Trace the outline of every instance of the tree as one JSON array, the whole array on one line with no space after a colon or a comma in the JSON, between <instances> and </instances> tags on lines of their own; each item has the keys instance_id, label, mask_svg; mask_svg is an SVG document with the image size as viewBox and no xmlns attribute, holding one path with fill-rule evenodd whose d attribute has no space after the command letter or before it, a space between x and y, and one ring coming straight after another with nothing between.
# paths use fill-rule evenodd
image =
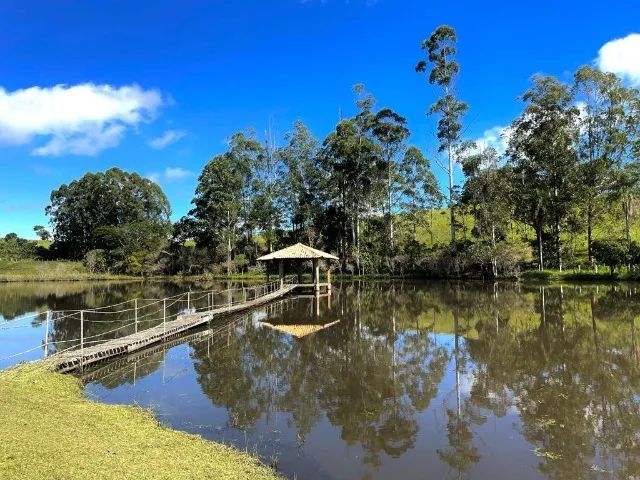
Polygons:
<instances>
[{"instance_id":1,"label":"tree","mask_svg":"<svg viewBox=\"0 0 640 480\"><path fill-rule=\"evenodd\" d=\"M609 267L611 275L613 275L616 268L626 263L628 251L627 246L624 242L613 240L595 240L592 245L594 258L599 262Z\"/></svg>"},{"instance_id":2,"label":"tree","mask_svg":"<svg viewBox=\"0 0 640 480\"><path fill-rule=\"evenodd\" d=\"M41 225L36 225L33 230L35 232L39 239L43 241L47 241L51 239L51 235L49 231L45 229L45 227Z\"/></svg>"},{"instance_id":3,"label":"tree","mask_svg":"<svg viewBox=\"0 0 640 480\"><path fill-rule=\"evenodd\" d=\"M580 188L583 193L587 219L587 244L588 260L592 261L592 248L593 226L607 206L607 197L614 186L613 167L620 161L625 149L624 144L625 112L623 106L624 92L619 80L614 74L602 72L590 66L583 66L576 72L573 90L574 97L580 106L578 149L580 160Z\"/></svg>"},{"instance_id":4,"label":"tree","mask_svg":"<svg viewBox=\"0 0 640 480\"><path fill-rule=\"evenodd\" d=\"M62 185L51 193L51 204L45 208L54 230L53 237L57 248L68 256L74 258L81 258L90 250L100 248L98 230L105 227L119 227L135 224L145 224L157 230L160 236L166 238L170 225L169 218L171 211L167 198L159 185L135 173L127 173L115 167L104 172L88 173L79 179Z\"/></svg>"},{"instance_id":5,"label":"tree","mask_svg":"<svg viewBox=\"0 0 640 480\"><path fill-rule=\"evenodd\" d=\"M318 141L303 122L296 121L292 132L287 133L284 138L288 143L276 152L285 169L283 186L281 190L283 210L287 211L289 218L288 224L293 231L294 238L303 241L311 246L315 244L318 234L318 230L315 224L315 220L322 207L321 192L324 188L322 184L323 180L322 172L316 168L315 161L318 150Z\"/></svg>"},{"instance_id":6,"label":"tree","mask_svg":"<svg viewBox=\"0 0 640 480\"><path fill-rule=\"evenodd\" d=\"M437 133L440 143L438 152L447 152L448 164L444 168L448 176L448 201L451 221L451 244L456 242L455 203L454 166L456 159L456 153L464 146L461 140L461 120L468 109L468 105L457 100L453 92L454 88L454 81L460 70L459 65L455 60L457 36L453 28L446 25L440 25L427 40L423 40L421 48L428 53L428 59L432 66L429 76L429 83L440 86L443 91L443 96L430 106L429 115L439 114ZM415 70L420 73L427 71L427 62L422 60L417 63Z\"/></svg>"},{"instance_id":7,"label":"tree","mask_svg":"<svg viewBox=\"0 0 640 480\"><path fill-rule=\"evenodd\" d=\"M424 223L427 210L430 215L429 225L431 236L431 242L433 246L432 211L440 205L442 197L437 180L431 169L430 162L416 146L408 146L399 169L399 173L404 179L402 195L403 201L403 208L406 212L412 226L413 239L417 242L417 228Z\"/></svg>"},{"instance_id":8,"label":"tree","mask_svg":"<svg viewBox=\"0 0 640 480\"><path fill-rule=\"evenodd\" d=\"M194 207L189 213L196 221L192 223L195 230L194 235L198 244L213 247L221 243L225 245L227 265L231 263L233 247L235 245L243 209L244 170L229 152L215 157L206 164L199 178L193 202Z\"/></svg>"},{"instance_id":9,"label":"tree","mask_svg":"<svg viewBox=\"0 0 640 480\"><path fill-rule=\"evenodd\" d=\"M508 152L510 161L514 169L514 188L518 196L515 213L520 220L532 226L536 232L538 252L539 268L544 268L543 242L546 229L550 226L552 243L551 247L555 255L556 265L562 270L562 253L561 232L564 222L568 219L573 203L576 199L578 163L577 153L575 149L578 110L572 103L572 96L568 87L552 77L535 76L533 80L534 86L524 94L522 98L526 105L522 115L513 122Z\"/></svg>"},{"instance_id":10,"label":"tree","mask_svg":"<svg viewBox=\"0 0 640 480\"><path fill-rule=\"evenodd\" d=\"M198 179L195 195L192 201L194 208L189 212L190 220L185 219L182 223L182 228L188 228L199 246L214 250L219 246L224 250L227 273L231 273L233 255L241 240L247 246L251 245L253 232L257 225L267 231L275 227L272 191L263 189L265 179L271 174L265 170L265 150L251 132L247 135L240 132L231 136L229 143L229 149L222 154L216 156L207 163Z\"/></svg>"},{"instance_id":11,"label":"tree","mask_svg":"<svg viewBox=\"0 0 640 480\"><path fill-rule=\"evenodd\" d=\"M328 195L327 202L335 206L337 217L341 219L341 223L337 240L343 262L346 261L348 246L356 246L355 258L358 270L360 270L360 259L359 242L360 220L363 207L368 204L374 191L375 182L377 177L377 147L370 138L363 136L355 120L343 120L336 127L335 131L329 134L325 140L318 156L318 166L322 171L326 171L328 177L326 195Z\"/></svg>"},{"instance_id":12,"label":"tree","mask_svg":"<svg viewBox=\"0 0 640 480\"><path fill-rule=\"evenodd\" d=\"M631 243L631 223L634 216L634 204L636 199L640 194L640 165L636 163L629 163L622 166L622 168L616 170L614 174L614 181L612 198L620 201L622 208L625 236L628 245Z\"/></svg>"},{"instance_id":13,"label":"tree","mask_svg":"<svg viewBox=\"0 0 640 480\"><path fill-rule=\"evenodd\" d=\"M475 221L474 235L491 248L491 260L493 277L498 277L497 241L506 237L506 233L512 212L510 198L511 176L511 169L506 167L499 168L499 157L497 151L491 146L466 157L463 161L463 171L467 179L465 183L462 198L463 203L469 204L473 209Z\"/></svg>"},{"instance_id":14,"label":"tree","mask_svg":"<svg viewBox=\"0 0 640 480\"><path fill-rule=\"evenodd\" d=\"M375 114L370 127L373 135L380 147L381 157L379 168L384 174L384 181L386 210L387 232L390 251L394 250L394 224L393 220L394 210L399 194L402 190L403 177L399 174L399 161L398 157L405 149L404 143L409 136L409 131L406 125L406 119L388 108L384 108Z\"/></svg>"}]
</instances>

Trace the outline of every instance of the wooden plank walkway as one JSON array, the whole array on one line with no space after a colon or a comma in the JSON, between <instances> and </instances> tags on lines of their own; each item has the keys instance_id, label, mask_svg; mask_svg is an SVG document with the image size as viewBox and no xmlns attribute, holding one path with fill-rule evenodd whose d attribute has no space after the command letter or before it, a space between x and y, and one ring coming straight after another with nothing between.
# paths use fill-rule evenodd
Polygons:
<instances>
[{"instance_id":1,"label":"wooden plank walkway","mask_svg":"<svg viewBox=\"0 0 640 480\"><path fill-rule=\"evenodd\" d=\"M179 315L175 320L169 321L127 336L107 341L98 345L70 351L54 355L47 360L51 362L54 369L60 372L68 372L114 357L127 354L180 335L185 332L207 323L217 316L230 314L246 310L270 302L291 292L297 288L298 284L285 284L282 288L255 299L233 305L221 307L197 313Z\"/></svg>"}]
</instances>

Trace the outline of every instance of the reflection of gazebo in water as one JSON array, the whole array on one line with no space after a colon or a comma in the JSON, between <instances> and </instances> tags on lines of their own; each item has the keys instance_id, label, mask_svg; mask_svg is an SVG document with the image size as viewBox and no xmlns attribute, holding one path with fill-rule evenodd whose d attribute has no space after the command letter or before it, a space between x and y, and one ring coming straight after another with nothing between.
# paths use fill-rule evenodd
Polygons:
<instances>
[{"instance_id":1,"label":"reflection of gazebo in water","mask_svg":"<svg viewBox=\"0 0 640 480\"><path fill-rule=\"evenodd\" d=\"M328 292L331 288L330 269L327 269L327 283L320 283L320 277L319 273L320 265L320 260L337 260L339 259L335 256L300 243L296 244L260 257L256 260L264 262L273 262L277 261L279 266L279 277L282 285L284 277L284 262L285 260L297 263L298 282L301 287L313 287L314 292L319 292L323 287ZM313 266L313 280L312 284L302 284L302 263L311 259Z\"/></svg>"},{"instance_id":2,"label":"reflection of gazebo in water","mask_svg":"<svg viewBox=\"0 0 640 480\"><path fill-rule=\"evenodd\" d=\"M301 338L332 326L340 322L340 320L337 320L323 325L319 324L274 324L267 322L261 322L261 324L269 328L289 334L297 338Z\"/></svg>"}]
</instances>

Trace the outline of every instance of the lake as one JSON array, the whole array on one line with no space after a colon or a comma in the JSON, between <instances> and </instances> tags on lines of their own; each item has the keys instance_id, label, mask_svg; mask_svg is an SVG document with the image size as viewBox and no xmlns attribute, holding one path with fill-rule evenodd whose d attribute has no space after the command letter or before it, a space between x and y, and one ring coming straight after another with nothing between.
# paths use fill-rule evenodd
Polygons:
<instances>
[{"instance_id":1,"label":"lake","mask_svg":"<svg viewBox=\"0 0 640 480\"><path fill-rule=\"evenodd\" d=\"M291 479L412 479L435 478L514 479L632 478L640 475L640 352L636 320L640 315L640 295L634 284L539 286L500 282L335 282L331 296L290 297L245 314L218 320L197 335L98 366L83 373L87 397L106 403L136 404L153 410L163 424L252 452ZM136 296L157 298L212 285L157 283L44 283L0 285L0 369L20 360L42 357L47 310L64 310L113 304ZM68 317L46 331L55 344L77 336L77 321ZM28 348L34 349L17 357L5 358Z\"/></svg>"}]
</instances>

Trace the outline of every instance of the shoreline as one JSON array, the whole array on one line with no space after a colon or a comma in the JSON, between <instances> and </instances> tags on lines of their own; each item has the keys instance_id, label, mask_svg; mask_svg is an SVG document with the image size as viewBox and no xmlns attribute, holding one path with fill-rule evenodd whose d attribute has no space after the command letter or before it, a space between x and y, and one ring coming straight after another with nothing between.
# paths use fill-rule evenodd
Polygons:
<instances>
[{"instance_id":1,"label":"shoreline","mask_svg":"<svg viewBox=\"0 0 640 480\"><path fill-rule=\"evenodd\" d=\"M366 275L336 274L332 276L334 281L351 281L355 280L368 281L412 280L419 281L462 281L538 283L549 284L563 281L568 282L605 283L628 282L640 282L640 276L635 275L586 272L566 272L529 270L523 272L518 276L492 278L475 276L464 276L442 277L415 275L392 275L386 274ZM105 274L69 276L52 276L6 275L0 274L0 284L31 283L94 282L112 282L117 283L132 282L152 282L156 281L173 282L196 282L229 281L257 282L266 280L266 275L228 275L168 275L138 276Z\"/></svg>"},{"instance_id":2,"label":"shoreline","mask_svg":"<svg viewBox=\"0 0 640 480\"><path fill-rule=\"evenodd\" d=\"M0 434L6 441L0 443L0 471L9 478L48 478L82 479L97 476L104 479L137 478L190 478L273 480L283 479L255 457L234 448L162 425L151 411L132 406L103 404L84 397L80 381L72 376L53 372L38 364L19 364L0 372Z\"/></svg>"}]
</instances>

